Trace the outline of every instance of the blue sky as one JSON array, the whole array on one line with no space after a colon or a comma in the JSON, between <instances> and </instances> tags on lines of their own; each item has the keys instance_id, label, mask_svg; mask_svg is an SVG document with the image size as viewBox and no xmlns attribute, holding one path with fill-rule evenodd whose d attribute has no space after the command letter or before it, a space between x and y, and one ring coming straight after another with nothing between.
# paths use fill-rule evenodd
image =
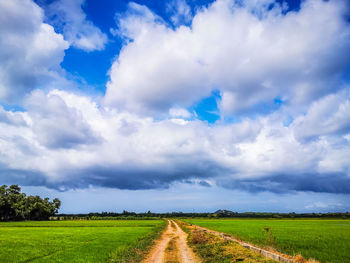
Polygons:
<instances>
[{"instance_id":1,"label":"blue sky","mask_svg":"<svg viewBox=\"0 0 350 263\"><path fill-rule=\"evenodd\" d=\"M0 179L3 184L20 184L28 193L58 197L63 200L61 212L120 211L124 209L138 211L214 211L218 209L231 209L237 211L325 212L330 211L350 211L350 86L349 80L350 47L349 2L345 0L318 0L292 1L219 0L213 1L175 0L163 1L15 0L0 3Z\"/></svg>"}]
</instances>

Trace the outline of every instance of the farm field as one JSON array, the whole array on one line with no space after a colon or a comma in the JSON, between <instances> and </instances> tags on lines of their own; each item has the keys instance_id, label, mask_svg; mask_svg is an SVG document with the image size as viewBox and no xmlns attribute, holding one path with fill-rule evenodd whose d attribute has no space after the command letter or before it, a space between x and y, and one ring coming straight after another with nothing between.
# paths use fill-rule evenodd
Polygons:
<instances>
[{"instance_id":1,"label":"farm field","mask_svg":"<svg viewBox=\"0 0 350 263\"><path fill-rule=\"evenodd\" d=\"M341 263L350 262L350 220L300 219L291 220L287 219L228 219L187 219L186 222L229 234L241 239L262 247L266 246L270 246L281 252L291 255L302 254L306 259L313 258L321 262L328 262Z\"/></svg>"},{"instance_id":2,"label":"farm field","mask_svg":"<svg viewBox=\"0 0 350 263\"><path fill-rule=\"evenodd\" d=\"M127 262L133 259L139 260L143 255L142 254L152 241L165 226L165 221L161 220L112 220L80 221L56 221L0 222L0 262L108 262Z\"/></svg>"}]
</instances>

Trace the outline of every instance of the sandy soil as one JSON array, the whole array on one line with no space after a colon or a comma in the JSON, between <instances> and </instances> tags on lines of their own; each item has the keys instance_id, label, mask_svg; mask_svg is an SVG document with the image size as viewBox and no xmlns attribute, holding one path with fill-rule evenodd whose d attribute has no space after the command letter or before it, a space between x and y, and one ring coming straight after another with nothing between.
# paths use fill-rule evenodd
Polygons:
<instances>
[{"instance_id":1,"label":"sandy soil","mask_svg":"<svg viewBox=\"0 0 350 263\"><path fill-rule=\"evenodd\" d=\"M168 225L166 229L149 254L143 262L144 263L198 263L200 262L186 242L187 234L180 228L176 222L172 220L168 220Z\"/></svg>"}]
</instances>

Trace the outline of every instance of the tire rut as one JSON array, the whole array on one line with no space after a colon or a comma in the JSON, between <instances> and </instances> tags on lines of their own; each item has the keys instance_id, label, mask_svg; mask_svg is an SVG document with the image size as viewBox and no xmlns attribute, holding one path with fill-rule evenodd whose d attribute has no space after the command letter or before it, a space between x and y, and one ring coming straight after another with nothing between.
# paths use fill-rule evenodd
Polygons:
<instances>
[{"instance_id":1,"label":"tire rut","mask_svg":"<svg viewBox=\"0 0 350 263\"><path fill-rule=\"evenodd\" d=\"M172 220L168 220L168 224L166 229L159 240L157 241L155 245L146 258L142 263L199 263L200 261L195 255L192 250L187 243L187 234L180 228L176 222Z\"/></svg>"}]
</instances>

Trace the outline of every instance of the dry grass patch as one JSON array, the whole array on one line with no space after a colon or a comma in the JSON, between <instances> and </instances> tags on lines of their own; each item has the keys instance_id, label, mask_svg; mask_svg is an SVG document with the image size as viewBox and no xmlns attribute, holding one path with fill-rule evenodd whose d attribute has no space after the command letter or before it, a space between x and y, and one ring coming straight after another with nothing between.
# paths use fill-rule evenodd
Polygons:
<instances>
[{"instance_id":1,"label":"dry grass patch","mask_svg":"<svg viewBox=\"0 0 350 263\"><path fill-rule=\"evenodd\" d=\"M238 262L255 263L259 262L268 263L277 262L275 261L264 257L259 254L248 249L243 247L237 243L232 241L226 240L222 238L209 233L203 231L193 226L185 224L181 224L182 228L189 234L188 241L189 245L193 248L194 252L199 255L203 263L218 263L216 262L225 263Z\"/></svg>"}]
</instances>

